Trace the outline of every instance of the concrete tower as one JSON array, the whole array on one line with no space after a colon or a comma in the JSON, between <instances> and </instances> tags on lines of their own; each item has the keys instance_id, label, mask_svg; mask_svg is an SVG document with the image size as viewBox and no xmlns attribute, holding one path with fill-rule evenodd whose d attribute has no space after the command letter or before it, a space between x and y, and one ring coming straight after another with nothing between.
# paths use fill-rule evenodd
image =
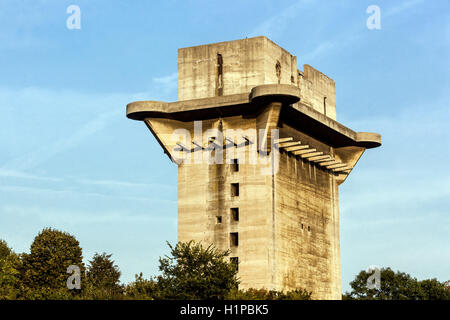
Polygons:
<instances>
[{"instance_id":1,"label":"concrete tower","mask_svg":"<svg viewBox=\"0 0 450 320\"><path fill-rule=\"evenodd\" d=\"M178 102L140 101L127 104L127 117L144 122L172 161L178 165L178 241L194 240L231 250L231 259L237 263L242 288L263 288L281 290L304 288L313 292L313 299L341 299L338 186L344 181L366 149L381 146L381 136L375 133L355 132L336 121L335 81L308 65L303 65L303 71L297 69L297 58L265 37L256 37L240 40L178 49Z\"/></svg>"}]
</instances>

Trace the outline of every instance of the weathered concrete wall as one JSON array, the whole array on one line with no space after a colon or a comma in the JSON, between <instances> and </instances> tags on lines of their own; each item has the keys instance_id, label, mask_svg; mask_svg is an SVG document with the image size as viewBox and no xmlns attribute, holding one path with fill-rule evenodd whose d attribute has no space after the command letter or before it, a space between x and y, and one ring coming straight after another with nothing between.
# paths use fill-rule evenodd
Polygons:
<instances>
[{"instance_id":1,"label":"weathered concrete wall","mask_svg":"<svg viewBox=\"0 0 450 320\"><path fill-rule=\"evenodd\" d=\"M309 106L331 118L336 121L336 95L335 82L330 78L321 72L308 65L304 65L304 72L299 72L298 79L298 84L301 90L301 102Z\"/></svg>"},{"instance_id":2,"label":"weathered concrete wall","mask_svg":"<svg viewBox=\"0 0 450 320\"><path fill-rule=\"evenodd\" d=\"M194 240L203 242L207 245L212 243L221 250L231 249L231 257L238 257L241 288L263 288L281 290L289 290L297 288L305 288L312 291L316 299L340 299L341 292L339 254L339 229L337 184L329 173L295 157L282 153L280 159L278 172L273 176L261 174L261 165L249 163L251 147L234 148L245 152L236 155L239 159L239 171L234 172L232 164L189 164L181 163L178 168L178 241ZM241 116L203 121L203 129L220 128L225 132L229 129L257 130L257 119L243 119ZM307 143L318 150L332 152L330 147L285 125L280 134L294 137ZM239 183L239 196L231 196L231 183ZM239 233L239 246L232 245L230 237L230 233ZM239 221L233 221L230 208L239 208ZM195 132L191 131L192 138Z\"/></svg>"},{"instance_id":3,"label":"weathered concrete wall","mask_svg":"<svg viewBox=\"0 0 450 320\"><path fill-rule=\"evenodd\" d=\"M277 288L284 290L289 290L297 288L306 288L313 292L313 298L326 299L341 299L341 293L339 234L338 191L334 176L330 172L308 162L286 153L282 153L278 172L275 176L275 215L277 258ZM317 149L323 151L330 150L329 147L304 134L298 133L296 138ZM292 136L292 131L285 125L281 135L287 132Z\"/></svg>"},{"instance_id":4,"label":"weathered concrete wall","mask_svg":"<svg viewBox=\"0 0 450 320\"><path fill-rule=\"evenodd\" d=\"M239 171L234 172L232 164L180 164L178 168L178 241L184 241L195 240L202 241L207 245L212 243L221 250L231 249L231 257L239 257L239 274L242 288L251 288L274 287L273 278L272 262L274 257L273 247L268 245L273 237L270 212L272 208L271 176L261 174L261 165L250 163L249 152L254 145L240 148L234 148L239 159ZM225 133L227 129L256 129L256 120L239 117L222 118L221 125L216 121L203 121L203 127L205 131L209 128L222 126ZM237 232L239 236L239 243L237 247L232 245L230 241L231 232ZM239 183L239 196L231 196L231 183ZM239 208L239 221L233 221L231 215L231 208ZM239 155L237 150L245 151ZM221 223L217 221L221 216Z\"/></svg>"},{"instance_id":5,"label":"weathered concrete wall","mask_svg":"<svg viewBox=\"0 0 450 320\"><path fill-rule=\"evenodd\" d=\"M248 39L210 44L178 49L178 100L185 100L211 97L219 95L227 95L249 92L254 86L266 84L295 84L297 80L297 62L294 56L265 37L257 37Z\"/></svg>"},{"instance_id":6,"label":"weathered concrete wall","mask_svg":"<svg viewBox=\"0 0 450 320\"><path fill-rule=\"evenodd\" d=\"M291 54L265 37L257 37L241 40L217 43L178 49L178 97L180 101L249 92L255 86L266 84L292 84L301 88L301 101L307 105L335 120L336 120L336 101L335 82L324 74L308 65L304 65L304 72L297 70L297 57Z\"/></svg>"}]
</instances>

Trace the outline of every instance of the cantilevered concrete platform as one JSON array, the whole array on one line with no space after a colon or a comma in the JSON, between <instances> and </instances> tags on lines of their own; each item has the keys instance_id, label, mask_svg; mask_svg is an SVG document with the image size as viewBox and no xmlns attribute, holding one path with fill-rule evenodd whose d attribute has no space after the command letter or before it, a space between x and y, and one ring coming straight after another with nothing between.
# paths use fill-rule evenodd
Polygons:
<instances>
[{"instance_id":1,"label":"cantilevered concrete platform","mask_svg":"<svg viewBox=\"0 0 450 320\"><path fill-rule=\"evenodd\" d=\"M263 85L254 87L248 94L238 94L174 102L148 101L138 101L127 104L126 116L131 119L143 121L147 118L164 118L182 121L204 120L213 118L233 116L244 116L254 115L269 102L283 102L284 108L280 120L289 122L313 135L334 147L353 146L363 147L367 149L381 146L381 134L366 132L356 132L304 104L300 101L300 91L298 87L291 85Z\"/></svg>"},{"instance_id":2,"label":"cantilevered concrete platform","mask_svg":"<svg viewBox=\"0 0 450 320\"><path fill-rule=\"evenodd\" d=\"M356 132L306 105L300 101L300 89L294 85L282 84L268 84L254 87L248 94L239 94L174 102L148 101L141 101L133 102L127 105L127 117L134 120L156 119L160 118L188 122L218 118L239 116L245 118L255 117L268 105L273 102L281 103L282 107L279 117L279 124L285 123L313 137L334 148L353 147L368 149L381 146L381 137L378 133L362 132ZM353 157L351 161L344 166L338 167L334 171L344 175L348 175L359 157ZM164 150L173 161L172 152L166 149L165 144L159 141ZM319 158L316 162L322 162L323 158ZM281 148L289 153L290 149ZM332 158L337 164L342 163ZM303 151L313 150L311 148ZM293 150L300 151L294 148Z\"/></svg>"}]
</instances>

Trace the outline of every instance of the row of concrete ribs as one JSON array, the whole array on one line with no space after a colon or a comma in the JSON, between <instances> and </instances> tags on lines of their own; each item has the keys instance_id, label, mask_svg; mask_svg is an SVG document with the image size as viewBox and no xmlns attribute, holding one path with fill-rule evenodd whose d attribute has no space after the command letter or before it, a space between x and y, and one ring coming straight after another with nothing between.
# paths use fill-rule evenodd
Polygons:
<instances>
[{"instance_id":1,"label":"row of concrete ribs","mask_svg":"<svg viewBox=\"0 0 450 320\"><path fill-rule=\"evenodd\" d=\"M345 163L341 162L337 160L331 155L318 151L314 148L312 148L308 145L304 145L299 141L292 141L295 140L291 137L276 139L275 143L278 147L280 149L306 160L310 162L314 162L320 166L332 171L336 173L347 173L347 174L351 171L352 167Z\"/></svg>"}]
</instances>

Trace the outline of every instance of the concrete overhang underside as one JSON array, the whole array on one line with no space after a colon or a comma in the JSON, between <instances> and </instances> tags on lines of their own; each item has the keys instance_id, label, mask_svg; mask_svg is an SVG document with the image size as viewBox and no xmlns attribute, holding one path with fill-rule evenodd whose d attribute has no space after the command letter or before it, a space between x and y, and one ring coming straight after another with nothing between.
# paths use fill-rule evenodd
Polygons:
<instances>
[{"instance_id":1,"label":"concrete overhang underside","mask_svg":"<svg viewBox=\"0 0 450 320\"><path fill-rule=\"evenodd\" d=\"M228 117L240 115L244 118L254 118L269 104L273 102L282 103L279 124L281 128L284 123L332 147L337 148L353 146L367 149L381 146L381 137L378 133L362 132L356 132L306 105L300 101L300 92L297 86L290 85L263 85L254 87L249 94L238 94L174 102L148 101L139 101L128 104L126 113L128 118L142 121L148 118L163 118L186 122Z\"/></svg>"}]
</instances>

